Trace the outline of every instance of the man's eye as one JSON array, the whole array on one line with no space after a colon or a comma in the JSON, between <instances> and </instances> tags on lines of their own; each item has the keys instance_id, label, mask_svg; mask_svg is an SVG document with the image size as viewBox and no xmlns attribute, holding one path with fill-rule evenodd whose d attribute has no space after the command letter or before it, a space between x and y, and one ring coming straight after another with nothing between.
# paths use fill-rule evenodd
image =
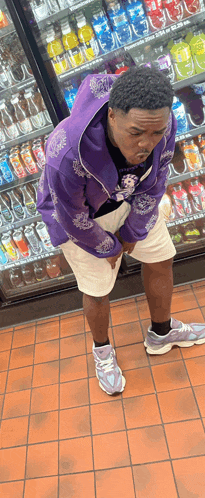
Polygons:
<instances>
[{"instance_id":1,"label":"man's eye","mask_svg":"<svg viewBox=\"0 0 205 498\"><path fill-rule=\"evenodd\" d=\"M130 135L135 136L139 136L141 134L139 133L130 133Z\"/></svg>"},{"instance_id":2,"label":"man's eye","mask_svg":"<svg viewBox=\"0 0 205 498\"><path fill-rule=\"evenodd\" d=\"M157 135L164 135L165 132L163 131L159 131L154 133Z\"/></svg>"}]
</instances>

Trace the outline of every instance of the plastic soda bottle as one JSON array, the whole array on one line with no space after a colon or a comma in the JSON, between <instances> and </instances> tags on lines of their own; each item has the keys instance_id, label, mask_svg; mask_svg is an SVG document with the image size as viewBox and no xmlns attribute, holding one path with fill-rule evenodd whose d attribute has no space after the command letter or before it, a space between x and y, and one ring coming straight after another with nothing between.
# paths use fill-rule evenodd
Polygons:
<instances>
[{"instance_id":1,"label":"plastic soda bottle","mask_svg":"<svg viewBox=\"0 0 205 498\"><path fill-rule=\"evenodd\" d=\"M18 220L23 220L26 216L25 210L21 204L18 197L16 197L13 191L9 191L7 194L10 200L10 205L12 210L15 215L15 218Z\"/></svg>"},{"instance_id":2,"label":"plastic soda bottle","mask_svg":"<svg viewBox=\"0 0 205 498\"><path fill-rule=\"evenodd\" d=\"M177 80L182 80L191 76L195 74L194 62L193 61L191 53L191 49L189 45L181 38L177 39L179 40L174 40L173 46L172 47L170 51L171 53L177 78Z\"/></svg>"},{"instance_id":3,"label":"plastic soda bottle","mask_svg":"<svg viewBox=\"0 0 205 498\"><path fill-rule=\"evenodd\" d=\"M198 0L183 0L184 2L185 9L189 15L191 15L195 14L200 11L200 1Z\"/></svg>"},{"instance_id":4,"label":"plastic soda bottle","mask_svg":"<svg viewBox=\"0 0 205 498\"><path fill-rule=\"evenodd\" d=\"M37 282L42 282L40 281L48 280L48 277L45 266L44 267L43 263L35 262L34 265L34 272Z\"/></svg>"},{"instance_id":5,"label":"plastic soda bottle","mask_svg":"<svg viewBox=\"0 0 205 498\"><path fill-rule=\"evenodd\" d=\"M21 187L22 188L18 190L21 191L23 198L24 205L28 214L28 216L35 216L36 214L36 205L31 196L26 188L26 185L25 185Z\"/></svg>"},{"instance_id":6,"label":"plastic soda bottle","mask_svg":"<svg viewBox=\"0 0 205 498\"><path fill-rule=\"evenodd\" d=\"M69 65L68 60L66 57L62 43L60 39L56 39L55 37L55 33L53 28L51 28L47 33L46 42L47 40L47 51L49 55L52 60L55 71L57 75L61 74L69 69Z\"/></svg>"},{"instance_id":7,"label":"plastic soda bottle","mask_svg":"<svg viewBox=\"0 0 205 498\"><path fill-rule=\"evenodd\" d=\"M56 261L52 259L48 259L47 261L46 259L46 269L47 273L50 278L56 278L60 276L61 275L61 271L60 267Z\"/></svg>"},{"instance_id":8,"label":"plastic soda bottle","mask_svg":"<svg viewBox=\"0 0 205 498\"><path fill-rule=\"evenodd\" d=\"M205 209L205 191L204 186L200 183L198 179L197 178L190 181L190 185L188 190L192 197L192 205L194 209L194 213L195 212L201 211Z\"/></svg>"},{"instance_id":9,"label":"plastic soda bottle","mask_svg":"<svg viewBox=\"0 0 205 498\"><path fill-rule=\"evenodd\" d=\"M5 201L1 196L0 199L0 211L3 223L5 224L10 223L14 220L14 216L10 209L7 205Z\"/></svg>"},{"instance_id":10,"label":"plastic soda bottle","mask_svg":"<svg viewBox=\"0 0 205 498\"><path fill-rule=\"evenodd\" d=\"M32 250L35 254L41 253L42 251L42 249L40 241L34 229L34 225L32 224L30 225L25 227L24 234L30 245Z\"/></svg>"},{"instance_id":11,"label":"plastic soda bottle","mask_svg":"<svg viewBox=\"0 0 205 498\"><path fill-rule=\"evenodd\" d=\"M30 253L29 248L23 236L23 234L22 230L15 230L13 234L13 240L14 240L16 245L18 248L21 255L25 258L30 256Z\"/></svg>"},{"instance_id":12,"label":"plastic soda bottle","mask_svg":"<svg viewBox=\"0 0 205 498\"><path fill-rule=\"evenodd\" d=\"M6 252L4 247L0 239L0 265L3 265L7 263L7 261Z\"/></svg>"},{"instance_id":13,"label":"plastic soda bottle","mask_svg":"<svg viewBox=\"0 0 205 498\"><path fill-rule=\"evenodd\" d=\"M182 2L180 1L182 0L163 0L163 5L164 7L168 18L171 23L179 21L183 18L184 11Z\"/></svg>"},{"instance_id":14,"label":"plastic soda bottle","mask_svg":"<svg viewBox=\"0 0 205 498\"><path fill-rule=\"evenodd\" d=\"M9 183L15 180L14 176L13 175L9 166L9 157L7 152L0 156L0 169L3 175L5 182Z\"/></svg>"},{"instance_id":15,"label":"plastic soda bottle","mask_svg":"<svg viewBox=\"0 0 205 498\"><path fill-rule=\"evenodd\" d=\"M10 140L12 140L18 137L19 135L19 131L16 124L15 124L11 115L6 108L6 105L4 99L0 104L0 112L2 124L3 124L5 128L4 128L7 135Z\"/></svg>"},{"instance_id":16,"label":"plastic soda bottle","mask_svg":"<svg viewBox=\"0 0 205 498\"><path fill-rule=\"evenodd\" d=\"M10 153L9 159L12 166L17 177L20 178L28 176L24 168L22 158L21 160L19 149L12 151Z\"/></svg>"},{"instance_id":17,"label":"plastic soda bottle","mask_svg":"<svg viewBox=\"0 0 205 498\"><path fill-rule=\"evenodd\" d=\"M205 35L202 30L198 30L193 33L193 37L191 39L189 43L191 48L192 55L194 62L196 73L200 73L204 71L205 71Z\"/></svg>"},{"instance_id":18,"label":"plastic soda bottle","mask_svg":"<svg viewBox=\"0 0 205 498\"><path fill-rule=\"evenodd\" d=\"M98 56L99 52L99 48L92 28L87 22L85 16L81 12L76 16L78 31L78 37L82 45L83 52L85 57L87 60L91 60Z\"/></svg>"},{"instance_id":19,"label":"plastic soda bottle","mask_svg":"<svg viewBox=\"0 0 205 498\"><path fill-rule=\"evenodd\" d=\"M33 174L38 172L38 168L37 165L34 160L32 153L31 146L24 146L21 150L21 157L27 170L29 174Z\"/></svg>"},{"instance_id":20,"label":"plastic soda bottle","mask_svg":"<svg viewBox=\"0 0 205 498\"><path fill-rule=\"evenodd\" d=\"M130 23L132 27L134 34L137 38L140 38L147 35L149 32L149 26L148 21L145 14L142 2L139 0L127 0L127 4L126 9Z\"/></svg>"},{"instance_id":21,"label":"plastic soda bottle","mask_svg":"<svg viewBox=\"0 0 205 498\"><path fill-rule=\"evenodd\" d=\"M32 149L33 154L37 162L38 167L42 170L44 169L46 162L46 158L43 146L43 144L42 140L38 142L33 142Z\"/></svg>"},{"instance_id":22,"label":"plastic soda bottle","mask_svg":"<svg viewBox=\"0 0 205 498\"><path fill-rule=\"evenodd\" d=\"M35 278L33 269L33 265L22 265L21 267L23 279L25 284L28 285L30 285L36 283L36 279Z\"/></svg>"},{"instance_id":23,"label":"plastic soda bottle","mask_svg":"<svg viewBox=\"0 0 205 498\"><path fill-rule=\"evenodd\" d=\"M167 51L162 45L154 49L155 56L154 65L168 77L171 83L173 83L175 79L175 74L171 59L171 57L168 51Z\"/></svg>"},{"instance_id":24,"label":"plastic soda bottle","mask_svg":"<svg viewBox=\"0 0 205 498\"><path fill-rule=\"evenodd\" d=\"M37 22L43 20L41 19L45 19L49 14L49 8L46 0L32 0L31 3L31 5L35 18Z\"/></svg>"},{"instance_id":25,"label":"plastic soda bottle","mask_svg":"<svg viewBox=\"0 0 205 498\"><path fill-rule=\"evenodd\" d=\"M83 53L80 46L79 45L79 41L74 31L72 30L68 21L63 21L61 24L62 33L63 35L62 39L64 48L65 48L67 57L72 67L76 67L82 64L85 60Z\"/></svg>"},{"instance_id":26,"label":"plastic soda bottle","mask_svg":"<svg viewBox=\"0 0 205 498\"><path fill-rule=\"evenodd\" d=\"M24 95L27 102L27 107L29 112L30 118L32 124L35 129L43 128L46 124L45 116L44 115L43 111L39 111L39 109L37 105L34 100L34 98L32 94L32 90L31 89L27 89L29 90L26 90Z\"/></svg>"},{"instance_id":27,"label":"plastic soda bottle","mask_svg":"<svg viewBox=\"0 0 205 498\"><path fill-rule=\"evenodd\" d=\"M33 129L30 119L27 117L25 112L21 107L19 103L18 96L19 95L14 95L14 96L11 100L11 102L14 108L14 114L18 123L18 125L19 129L22 134L26 134L30 133Z\"/></svg>"},{"instance_id":28,"label":"plastic soda bottle","mask_svg":"<svg viewBox=\"0 0 205 498\"><path fill-rule=\"evenodd\" d=\"M105 13L103 9L99 6L93 13L92 24L94 30L98 41L98 43L103 53L107 53L115 49L116 47L116 41L114 33L112 31Z\"/></svg>"},{"instance_id":29,"label":"plastic soda bottle","mask_svg":"<svg viewBox=\"0 0 205 498\"><path fill-rule=\"evenodd\" d=\"M9 276L12 287L16 288L21 287L24 285L23 280L22 282L21 270L22 269L18 268L13 269L13 268L9 270Z\"/></svg>"},{"instance_id":30,"label":"plastic soda bottle","mask_svg":"<svg viewBox=\"0 0 205 498\"><path fill-rule=\"evenodd\" d=\"M71 83L69 85L68 83L64 89L64 95L66 103L70 111L71 111L77 94L78 90L76 87L75 89Z\"/></svg>"},{"instance_id":31,"label":"plastic soda bottle","mask_svg":"<svg viewBox=\"0 0 205 498\"><path fill-rule=\"evenodd\" d=\"M114 0L108 3L108 15L114 31L116 35L119 46L122 46L131 42L132 40L132 30L130 25L125 11L121 5L118 0Z\"/></svg>"},{"instance_id":32,"label":"plastic soda bottle","mask_svg":"<svg viewBox=\"0 0 205 498\"><path fill-rule=\"evenodd\" d=\"M7 233L2 235L2 243L9 257L12 261L15 261L19 259L19 254L17 250L16 246L11 236L11 232L9 232Z\"/></svg>"},{"instance_id":33,"label":"plastic soda bottle","mask_svg":"<svg viewBox=\"0 0 205 498\"><path fill-rule=\"evenodd\" d=\"M188 199L188 195L185 189L183 188L181 183L178 183L173 186L172 197L173 198L176 211L179 217L184 217L188 215L191 215L192 213L191 205Z\"/></svg>"},{"instance_id":34,"label":"plastic soda bottle","mask_svg":"<svg viewBox=\"0 0 205 498\"><path fill-rule=\"evenodd\" d=\"M145 0L145 6L148 18L152 31L154 31L165 28L166 22L165 12L163 8L162 0Z\"/></svg>"},{"instance_id":35,"label":"plastic soda bottle","mask_svg":"<svg viewBox=\"0 0 205 498\"><path fill-rule=\"evenodd\" d=\"M188 131L189 127L185 110L184 104L175 96L173 100L173 104L172 109L177 120L177 135L180 134L185 133Z\"/></svg>"},{"instance_id":36,"label":"plastic soda bottle","mask_svg":"<svg viewBox=\"0 0 205 498\"><path fill-rule=\"evenodd\" d=\"M193 139L182 142L184 143L183 144L183 150L184 156L185 156L189 171L194 171L200 169L202 166L202 158L200 154L198 146L195 144Z\"/></svg>"},{"instance_id":37,"label":"plastic soda bottle","mask_svg":"<svg viewBox=\"0 0 205 498\"><path fill-rule=\"evenodd\" d=\"M52 245L48 231L45 223L43 222L38 222L36 226L36 230L41 240L46 251L49 251L53 249L53 245Z\"/></svg>"}]
</instances>

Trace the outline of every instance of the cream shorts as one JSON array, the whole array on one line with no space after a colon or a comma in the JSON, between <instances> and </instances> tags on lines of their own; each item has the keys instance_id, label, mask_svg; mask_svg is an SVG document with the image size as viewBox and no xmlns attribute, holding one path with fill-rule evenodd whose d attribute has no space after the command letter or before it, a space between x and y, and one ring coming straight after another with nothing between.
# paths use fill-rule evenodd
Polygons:
<instances>
[{"instance_id":1,"label":"cream shorts","mask_svg":"<svg viewBox=\"0 0 205 498\"><path fill-rule=\"evenodd\" d=\"M79 290L84 293L94 297L101 297L110 293L114 286L121 263L121 256L117 262L114 270L105 258L98 258L80 248L70 240L60 246L66 259L71 267L76 278ZM134 259L144 263L152 263L164 261L172 258L176 255L176 251L171 239L162 214L160 211L159 217L153 229L149 233L146 239L137 242L134 250L131 255ZM104 230L109 231L114 234L124 223L129 214L131 207L127 202L123 202L118 209L95 220Z\"/></svg>"}]
</instances>

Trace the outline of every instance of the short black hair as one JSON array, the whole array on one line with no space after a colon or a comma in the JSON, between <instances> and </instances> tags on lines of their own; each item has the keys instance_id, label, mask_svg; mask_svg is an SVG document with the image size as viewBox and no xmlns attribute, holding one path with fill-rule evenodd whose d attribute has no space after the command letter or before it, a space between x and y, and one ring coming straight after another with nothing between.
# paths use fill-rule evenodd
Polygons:
<instances>
[{"instance_id":1,"label":"short black hair","mask_svg":"<svg viewBox=\"0 0 205 498\"><path fill-rule=\"evenodd\" d=\"M115 80L110 92L109 105L112 109L120 110L127 114L131 109L135 108L153 110L160 109L164 107L168 107L171 109L173 101L174 91L170 82L167 77L162 72L155 68L143 67L132 67Z\"/></svg>"}]
</instances>

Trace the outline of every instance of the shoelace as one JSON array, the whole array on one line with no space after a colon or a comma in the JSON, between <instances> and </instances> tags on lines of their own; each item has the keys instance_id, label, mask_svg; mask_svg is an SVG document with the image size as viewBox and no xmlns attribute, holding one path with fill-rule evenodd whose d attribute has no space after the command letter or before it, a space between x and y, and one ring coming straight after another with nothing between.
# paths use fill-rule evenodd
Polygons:
<instances>
[{"instance_id":1,"label":"shoelace","mask_svg":"<svg viewBox=\"0 0 205 498\"><path fill-rule=\"evenodd\" d=\"M98 363L101 368L106 372L108 372L112 370L113 370L113 353L110 353L110 358L105 360L100 360L98 357Z\"/></svg>"},{"instance_id":2,"label":"shoelace","mask_svg":"<svg viewBox=\"0 0 205 498\"><path fill-rule=\"evenodd\" d=\"M179 330L182 332L192 332L192 329L190 325L186 324L185 324L181 322L182 324L182 326Z\"/></svg>"}]
</instances>

